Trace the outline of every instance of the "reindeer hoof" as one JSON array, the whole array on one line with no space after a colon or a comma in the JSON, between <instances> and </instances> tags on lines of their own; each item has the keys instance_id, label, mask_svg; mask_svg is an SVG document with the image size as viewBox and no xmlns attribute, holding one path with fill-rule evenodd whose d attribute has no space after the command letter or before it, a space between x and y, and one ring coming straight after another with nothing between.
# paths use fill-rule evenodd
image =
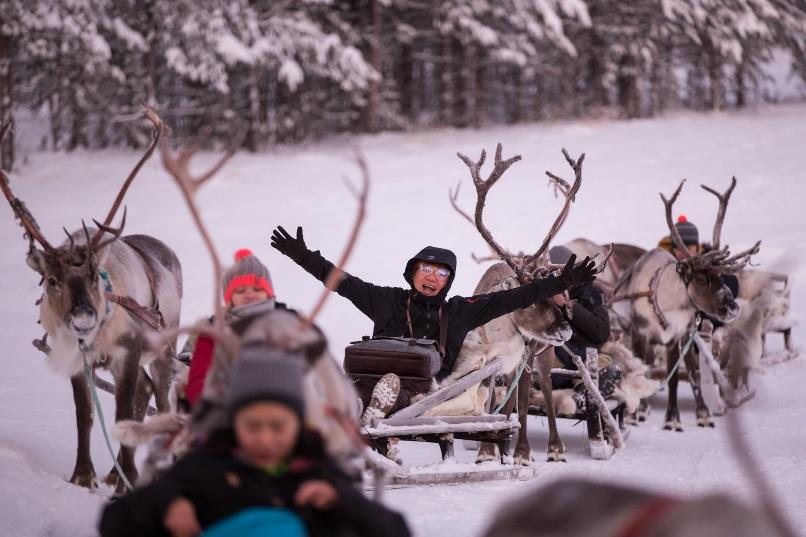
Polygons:
<instances>
[{"instance_id":1,"label":"reindeer hoof","mask_svg":"<svg viewBox=\"0 0 806 537\"><path fill-rule=\"evenodd\" d=\"M80 472L82 473L75 472L69 481L72 484L92 490L97 488L96 474L95 476L94 470L90 472Z\"/></svg>"},{"instance_id":2,"label":"reindeer hoof","mask_svg":"<svg viewBox=\"0 0 806 537\"><path fill-rule=\"evenodd\" d=\"M493 454L483 453L479 453L475 459L475 463L479 464L481 463L498 460L499 458L497 455Z\"/></svg>"},{"instance_id":3,"label":"reindeer hoof","mask_svg":"<svg viewBox=\"0 0 806 537\"><path fill-rule=\"evenodd\" d=\"M672 430L678 432L683 432L683 427L679 420L667 420L664 426L664 430Z\"/></svg>"},{"instance_id":4,"label":"reindeer hoof","mask_svg":"<svg viewBox=\"0 0 806 537\"><path fill-rule=\"evenodd\" d=\"M703 416L705 417L699 417L697 421L698 428L699 427L706 427L715 428L715 424L713 420L708 416Z\"/></svg>"},{"instance_id":5,"label":"reindeer hoof","mask_svg":"<svg viewBox=\"0 0 806 537\"><path fill-rule=\"evenodd\" d=\"M549 462L567 462L566 459L565 454L560 452L549 452L547 455L546 461Z\"/></svg>"},{"instance_id":6,"label":"reindeer hoof","mask_svg":"<svg viewBox=\"0 0 806 537\"><path fill-rule=\"evenodd\" d=\"M532 466L533 460L530 453L529 455L525 456L516 455L514 458L514 464L522 466Z\"/></svg>"},{"instance_id":7,"label":"reindeer hoof","mask_svg":"<svg viewBox=\"0 0 806 537\"><path fill-rule=\"evenodd\" d=\"M114 467L102 480L104 484L114 489L117 494L122 494L127 492L126 484L120 476ZM134 484L137 478L136 473L134 477L128 476L130 483Z\"/></svg>"}]
</instances>

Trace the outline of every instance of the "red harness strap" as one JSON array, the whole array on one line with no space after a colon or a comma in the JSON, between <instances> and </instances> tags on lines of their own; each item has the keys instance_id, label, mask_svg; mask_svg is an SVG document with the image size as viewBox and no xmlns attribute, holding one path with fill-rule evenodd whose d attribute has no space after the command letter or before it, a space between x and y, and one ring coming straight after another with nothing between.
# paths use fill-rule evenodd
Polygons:
<instances>
[{"instance_id":1,"label":"red harness strap","mask_svg":"<svg viewBox=\"0 0 806 537\"><path fill-rule=\"evenodd\" d=\"M666 511L680 504L680 500L670 497L658 497L649 501L642 506L625 525L621 531L615 534L616 537L640 537L643 532L650 527L657 517Z\"/></svg>"}]
</instances>

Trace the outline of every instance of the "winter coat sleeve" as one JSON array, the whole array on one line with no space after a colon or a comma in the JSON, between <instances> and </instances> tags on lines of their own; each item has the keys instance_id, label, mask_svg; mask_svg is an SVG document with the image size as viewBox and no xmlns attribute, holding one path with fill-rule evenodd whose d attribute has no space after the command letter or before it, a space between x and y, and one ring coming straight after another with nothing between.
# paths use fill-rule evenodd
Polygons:
<instances>
[{"instance_id":1,"label":"winter coat sleeve","mask_svg":"<svg viewBox=\"0 0 806 537\"><path fill-rule=\"evenodd\" d=\"M397 512L391 510L380 504L365 497L349 480L340 470L333 467L325 471L323 477L333 484L338 493L339 500L329 511L330 515L351 529L357 537L373 537L381 534L387 537L407 537L411 534L403 516Z\"/></svg>"},{"instance_id":2,"label":"winter coat sleeve","mask_svg":"<svg viewBox=\"0 0 806 537\"><path fill-rule=\"evenodd\" d=\"M202 393L207 373L212 363L214 352L214 340L206 335L201 334L196 338L196 342L192 355L190 368L188 374L188 381L186 389L186 397L191 406L195 407Z\"/></svg>"},{"instance_id":3,"label":"winter coat sleeve","mask_svg":"<svg viewBox=\"0 0 806 537\"><path fill-rule=\"evenodd\" d=\"M393 300L395 288L378 286L364 281L345 272L344 277L336 290L338 294L348 299L363 313L374 321L379 314L381 309L388 308L388 304ZM317 251L312 251L299 263L303 268L317 279L324 283L334 266L331 262L327 260Z\"/></svg>"},{"instance_id":4,"label":"winter coat sleeve","mask_svg":"<svg viewBox=\"0 0 806 537\"><path fill-rule=\"evenodd\" d=\"M574 331L580 333L580 335L598 347L602 345L609 339L610 333L610 325L609 316L603 300L601 292L592 287L585 300L579 300L574 304L573 313L569 321Z\"/></svg>"},{"instance_id":5,"label":"winter coat sleeve","mask_svg":"<svg viewBox=\"0 0 806 537\"><path fill-rule=\"evenodd\" d=\"M461 322L469 331L494 319L518 309L524 308L538 301L544 300L564 291L563 287L554 274L547 277L537 279L526 285L512 289L461 299L462 306L460 310Z\"/></svg>"},{"instance_id":6,"label":"winter coat sleeve","mask_svg":"<svg viewBox=\"0 0 806 537\"><path fill-rule=\"evenodd\" d=\"M197 465L205 463L198 454L190 454L175 464L166 474L150 485L134 491L121 498L108 503L104 509L99 524L100 537L139 537L145 535L162 537L170 535L163 523L167 508L173 500L183 495Z\"/></svg>"}]
</instances>

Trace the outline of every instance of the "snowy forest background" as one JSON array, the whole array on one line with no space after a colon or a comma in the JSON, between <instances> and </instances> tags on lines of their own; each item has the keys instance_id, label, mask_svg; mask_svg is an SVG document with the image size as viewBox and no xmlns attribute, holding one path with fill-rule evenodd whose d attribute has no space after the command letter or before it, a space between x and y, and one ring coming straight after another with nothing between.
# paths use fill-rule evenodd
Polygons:
<instances>
[{"instance_id":1,"label":"snowy forest background","mask_svg":"<svg viewBox=\"0 0 806 537\"><path fill-rule=\"evenodd\" d=\"M142 102L154 105L179 138L197 135L203 127L214 125L213 140L228 143L242 135L243 150L258 151L274 144L298 143L335 134L522 123L558 118L649 117L670 109L718 110L781 98L768 81L770 62L777 61L802 90L806 73L806 0L54 0L0 0L0 123L17 121L17 140L12 133L2 145L2 167L12 170L21 136L29 149L74 150L78 148L141 147L148 142L148 127L138 121Z\"/></svg>"}]
</instances>

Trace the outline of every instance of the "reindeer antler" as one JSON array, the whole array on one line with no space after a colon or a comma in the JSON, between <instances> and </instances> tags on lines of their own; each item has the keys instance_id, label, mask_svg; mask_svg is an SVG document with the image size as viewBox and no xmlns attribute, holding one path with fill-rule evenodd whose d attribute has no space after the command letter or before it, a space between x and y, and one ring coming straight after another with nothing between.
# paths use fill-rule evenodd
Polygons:
<instances>
[{"instance_id":1,"label":"reindeer antler","mask_svg":"<svg viewBox=\"0 0 806 537\"><path fill-rule=\"evenodd\" d=\"M152 132L152 140L144 154L132 170L119 191L103 223L93 219L98 228L98 230L89 243L91 250L97 250L117 239L120 235L125 225L125 207L124 214L120 227L116 229L109 227L130 185L146 161L150 158L158 144L164 132L164 126L162 121L151 106L146 105L144 109L144 114L149 121L153 124L154 128ZM101 242L101 238L105 233L110 233L114 237L111 239Z\"/></svg>"},{"instance_id":2,"label":"reindeer antler","mask_svg":"<svg viewBox=\"0 0 806 537\"><path fill-rule=\"evenodd\" d=\"M34 241L38 242L47 252L55 250L46 239L42 233L38 224L33 216L27 208L24 202L15 196L11 190L10 181L4 170L0 169L0 186L14 214L20 225L25 231L24 235L29 241L29 248L33 248ZM11 127L10 123L0 126L0 144L5 136Z\"/></svg>"},{"instance_id":3,"label":"reindeer antler","mask_svg":"<svg viewBox=\"0 0 806 537\"><path fill-rule=\"evenodd\" d=\"M362 180L360 190L350 189L358 201L355 220L347 243L337 263L330 272L325 281L325 288L311 312L305 319L300 331L307 330L321 311L328 297L338 286L344 277L343 269L351 254L356 242L365 217L370 183L370 177L366 161L360 150L356 148L355 161L361 172Z\"/></svg>"},{"instance_id":4,"label":"reindeer antler","mask_svg":"<svg viewBox=\"0 0 806 537\"><path fill-rule=\"evenodd\" d=\"M45 238L41 231L39 226L35 219L28 209L23 201L15 197L11 189L8 177L4 171L0 169L0 187L9 203L12 210L21 227L26 231L24 235L28 240L32 249L34 241L38 242L47 253L56 250Z\"/></svg>"},{"instance_id":5,"label":"reindeer antler","mask_svg":"<svg viewBox=\"0 0 806 537\"><path fill-rule=\"evenodd\" d=\"M481 179L480 170L486 159L486 152L482 149L480 159L476 162L471 161L467 156L457 152L457 156L468 166L477 194L474 223L477 229L492 250L501 259L513 270L520 281L525 283L526 277L521 265L515 262L513 256L497 243L483 222L483 212L488 192L513 163L520 161L522 156L518 155L506 160L502 159L502 143L497 143L494 166L487 179Z\"/></svg>"},{"instance_id":6,"label":"reindeer antler","mask_svg":"<svg viewBox=\"0 0 806 537\"><path fill-rule=\"evenodd\" d=\"M190 160L200 147L204 140L209 134L209 129L202 137L189 147L181 147L174 155L167 145L162 145L161 156L164 168L173 178L179 187L187 204L194 222L204 242L212 261L214 277L214 309L216 322L220 321L222 307L220 298L222 294L221 289L221 266L220 257L209 233L201 218L201 214L195 201L195 194L201 186L218 172L235 153L238 144L233 144L212 168L196 177L192 176L189 168Z\"/></svg>"},{"instance_id":7,"label":"reindeer antler","mask_svg":"<svg viewBox=\"0 0 806 537\"><path fill-rule=\"evenodd\" d=\"M581 186L582 174L582 164L585 157L584 152L575 162L570 156L564 147L562 151L564 157L573 170L575 175L574 183L570 185L563 179L547 170L546 174L554 184L556 191L558 190L563 193L565 200L563 207L551 227L547 235L535 254L530 256L530 260L537 260L546 252L551 242L564 223L570 211L570 205L575 200L575 196Z\"/></svg>"},{"instance_id":8,"label":"reindeer antler","mask_svg":"<svg viewBox=\"0 0 806 537\"><path fill-rule=\"evenodd\" d=\"M475 228L475 224L473 218L458 205L458 197L461 186L461 181L457 183L455 190L449 188L449 199L452 206L455 211L472 226ZM490 247L490 255L484 256L478 256L474 253L471 253L471 258L478 263L481 263L489 261L497 261L501 259L499 255L497 255L496 251ZM524 254L520 254L521 258ZM507 254L511 256L513 254Z\"/></svg>"},{"instance_id":9,"label":"reindeer antler","mask_svg":"<svg viewBox=\"0 0 806 537\"><path fill-rule=\"evenodd\" d=\"M761 241L759 240L750 248L723 260L716 266L718 270L725 273L735 273L740 271L746 267L751 261L751 256L757 254L760 249Z\"/></svg>"},{"instance_id":10,"label":"reindeer antler","mask_svg":"<svg viewBox=\"0 0 806 537\"><path fill-rule=\"evenodd\" d=\"M670 231L670 237L674 245L683 252L687 259L691 260L695 258L689 251L687 247L684 243L680 235L678 230L673 221L672 210L673 205L677 199L681 191L686 179L682 179L669 201L661 192L660 196L664 204L666 220Z\"/></svg>"},{"instance_id":11,"label":"reindeer antler","mask_svg":"<svg viewBox=\"0 0 806 537\"><path fill-rule=\"evenodd\" d=\"M706 185L702 184L700 185L703 189L717 197L719 201L719 207L713 231L712 246L714 250L720 250L721 231L728 203L734 189L735 189L737 182L735 176L733 176L729 188L722 194Z\"/></svg>"}]
</instances>

